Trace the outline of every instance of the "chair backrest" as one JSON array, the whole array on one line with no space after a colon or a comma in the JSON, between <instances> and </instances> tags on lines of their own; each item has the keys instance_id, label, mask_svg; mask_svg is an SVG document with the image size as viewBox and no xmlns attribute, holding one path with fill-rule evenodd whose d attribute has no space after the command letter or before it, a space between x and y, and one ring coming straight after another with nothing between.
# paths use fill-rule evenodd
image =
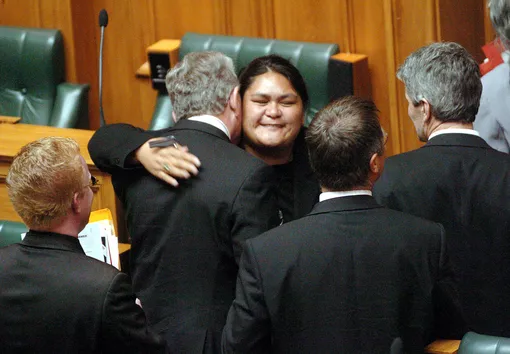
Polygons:
<instances>
[{"instance_id":1,"label":"chair backrest","mask_svg":"<svg viewBox=\"0 0 510 354\"><path fill-rule=\"evenodd\" d=\"M343 92L338 78L332 79L330 72L330 57L339 52L338 44L324 44L305 42L284 41L280 40L230 36L208 35L188 33L183 36L179 52L179 60L190 52L205 51L219 51L232 58L238 73L255 58L271 54L277 54L289 60L298 68L306 83L309 95L309 104L305 116L305 125L309 124L315 113L335 98L350 94L351 86ZM169 99L164 97L166 93L160 93L150 128L152 130L164 128L172 125L171 118L165 109L161 109L161 105L165 104L166 108L171 107Z\"/></svg>"},{"instance_id":2,"label":"chair backrest","mask_svg":"<svg viewBox=\"0 0 510 354\"><path fill-rule=\"evenodd\" d=\"M491 336L486 335L478 334L474 332L467 332L462 339L459 349L458 354L510 354L510 338Z\"/></svg>"},{"instance_id":3,"label":"chair backrest","mask_svg":"<svg viewBox=\"0 0 510 354\"><path fill-rule=\"evenodd\" d=\"M61 33L57 30L10 27L0 27L0 115L16 116L21 117L21 122L30 124L49 125L56 96L57 85L63 81L65 74L63 40Z\"/></svg>"},{"instance_id":4,"label":"chair backrest","mask_svg":"<svg viewBox=\"0 0 510 354\"><path fill-rule=\"evenodd\" d=\"M21 242L21 233L25 233L29 230L23 223L19 222L0 220L0 247L4 247L14 243L18 243Z\"/></svg>"}]
</instances>

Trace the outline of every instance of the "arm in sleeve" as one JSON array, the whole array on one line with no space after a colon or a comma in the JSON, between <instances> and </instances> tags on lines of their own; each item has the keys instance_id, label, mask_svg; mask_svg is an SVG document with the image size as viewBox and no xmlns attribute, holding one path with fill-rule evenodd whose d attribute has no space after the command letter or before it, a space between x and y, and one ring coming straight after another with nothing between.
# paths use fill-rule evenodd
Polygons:
<instances>
[{"instance_id":1,"label":"arm in sleeve","mask_svg":"<svg viewBox=\"0 0 510 354\"><path fill-rule=\"evenodd\" d=\"M449 258L445 240L445 231L441 224L441 239L439 263L438 276L433 290L434 318L435 338L450 339L461 339L468 329L466 323L460 303L460 297L458 291L456 279Z\"/></svg>"},{"instance_id":2,"label":"arm in sleeve","mask_svg":"<svg viewBox=\"0 0 510 354\"><path fill-rule=\"evenodd\" d=\"M150 133L128 124L110 124L102 127L95 132L88 144L88 151L94 163L100 170L113 174L114 172L132 168L134 166L129 164L130 159L135 151L148 140L153 137ZM140 164L138 168L143 168Z\"/></svg>"},{"instance_id":3,"label":"arm in sleeve","mask_svg":"<svg viewBox=\"0 0 510 354\"><path fill-rule=\"evenodd\" d=\"M103 352L108 353L165 353L165 343L162 338L149 330L145 315L143 311L139 306L135 304L135 296L133 292L127 275L123 273L118 273L112 280L103 305L102 335Z\"/></svg>"},{"instance_id":4,"label":"arm in sleeve","mask_svg":"<svg viewBox=\"0 0 510 354\"><path fill-rule=\"evenodd\" d=\"M271 352L271 327L269 315L265 302L263 293L261 276L257 261L249 240L246 244L241 261L237 280L236 295L228 314L222 337L222 353L267 353Z\"/></svg>"},{"instance_id":5,"label":"arm in sleeve","mask_svg":"<svg viewBox=\"0 0 510 354\"><path fill-rule=\"evenodd\" d=\"M505 63L495 69L482 77L483 90L481 96L479 109L474 122L474 129L478 131L480 135L489 145L495 149L506 153L510 152L510 121L508 118L508 108L510 104L510 88L508 82L508 70Z\"/></svg>"},{"instance_id":6,"label":"arm in sleeve","mask_svg":"<svg viewBox=\"0 0 510 354\"><path fill-rule=\"evenodd\" d=\"M276 177L271 166L262 165L248 176L239 190L234 202L232 214L233 216L233 222L231 232L234 254L237 263L238 263L242 252L243 245L246 240L257 236L279 224L278 211L276 200Z\"/></svg>"}]
</instances>

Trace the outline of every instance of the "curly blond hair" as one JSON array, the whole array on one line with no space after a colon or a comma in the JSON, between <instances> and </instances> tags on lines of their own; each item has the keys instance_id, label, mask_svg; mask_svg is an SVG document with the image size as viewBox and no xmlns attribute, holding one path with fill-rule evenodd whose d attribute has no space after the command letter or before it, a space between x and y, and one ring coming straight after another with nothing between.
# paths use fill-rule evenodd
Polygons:
<instances>
[{"instance_id":1,"label":"curly blond hair","mask_svg":"<svg viewBox=\"0 0 510 354\"><path fill-rule=\"evenodd\" d=\"M59 137L46 137L30 143L24 146L14 158L6 179L9 197L14 208L26 225L30 228L39 229L48 227L55 221L66 215L72 204L74 193L83 193L84 183L83 168L80 158L80 152L78 144L72 139Z\"/></svg>"}]
</instances>

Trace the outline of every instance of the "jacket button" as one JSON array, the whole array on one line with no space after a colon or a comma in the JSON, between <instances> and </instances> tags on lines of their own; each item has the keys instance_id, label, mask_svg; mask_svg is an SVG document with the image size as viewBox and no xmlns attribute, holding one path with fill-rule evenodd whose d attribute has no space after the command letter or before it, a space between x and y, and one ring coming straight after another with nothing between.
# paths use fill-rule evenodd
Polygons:
<instances>
[{"instance_id":1,"label":"jacket button","mask_svg":"<svg viewBox=\"0 0 510 354\"><path fill-rule=\"evenodd\" d=\"M118 165L119 163L120 165L120 158L114 158L114 163Z\"/></svg>"}]
</instances>

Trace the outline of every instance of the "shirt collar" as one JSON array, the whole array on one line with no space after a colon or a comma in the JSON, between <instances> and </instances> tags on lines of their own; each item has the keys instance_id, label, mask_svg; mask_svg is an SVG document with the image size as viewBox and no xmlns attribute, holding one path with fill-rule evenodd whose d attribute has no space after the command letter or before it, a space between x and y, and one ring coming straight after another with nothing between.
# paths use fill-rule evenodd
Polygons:
<instances>
[{"instance_id":1,"label":"shirt collar","mask_svg":"<svg viewBox=\"0 0 510 354\"><path fill-rule=\"evenodd\" d=\"M429 137L428 140L429 140L436 136L444 134L453 134L451 133L458 134L467 134L477 136L479 137L480 135L478 132L472 129L456 128L446 128L448 129L443 129L432 133Z\"/></svg>"},{"instance_id":2,"label":"shirt collar","mask_svg":"<svg viewBox=\"0 0 510 354\"><path fill-rule=\"evenodd\" d=\"M228 137L230 141L231 139L230 133L226 125L218 118L211 115L201 115L199 116L195 116L188 118L187 119L191 121L196 121L208 124L213 126L219 129L225 133Z\"/></svg>"},{"instance_id":3,"label":"shirt collar","mask_svg":"<svg viewBox=\"0 0 510 354\"><path fill-rule=\"evenodd\" d=\"M340 191L324 192L320 194L319 199L320 202L330 199L340 197L356 196L361 195L365 195L372 196L372 191L368 190L354 190L350 191Z\"/></svg>"}]
</instances>

